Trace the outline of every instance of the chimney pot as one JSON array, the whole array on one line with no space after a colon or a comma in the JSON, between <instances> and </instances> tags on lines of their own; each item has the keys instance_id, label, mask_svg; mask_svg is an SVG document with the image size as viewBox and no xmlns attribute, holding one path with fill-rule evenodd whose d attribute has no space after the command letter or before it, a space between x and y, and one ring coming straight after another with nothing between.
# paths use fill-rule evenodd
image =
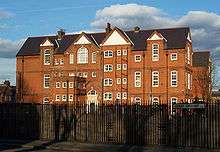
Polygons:
<instances>
[{"instance_id":1,"label":"chimney pot","mask_svg":"<svg viewBox=\"0 0 220 152\"><path fill-rule=\"evenodd\" d=\"M140 27L136 26L134 28L134 32L139 32L140 31Z\"/></svg>"}]
</instances>

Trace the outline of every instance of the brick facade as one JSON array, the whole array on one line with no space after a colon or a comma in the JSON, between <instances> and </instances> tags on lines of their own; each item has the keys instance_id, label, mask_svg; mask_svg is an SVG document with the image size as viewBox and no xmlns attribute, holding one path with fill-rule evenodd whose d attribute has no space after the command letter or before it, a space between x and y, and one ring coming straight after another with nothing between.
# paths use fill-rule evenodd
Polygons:
<instances>
[{"instance_id":1,"label":"brick facade","mask_svg":"<svg viewBox=\"0 0 220 152\"><path fill-rule=\"evenodd\" d=\"M108 27L105 33L80 34L59 36L33 37L27 40L17 55L17 84L18 100L25 102L32 102L43 103L46 96L49 103L66 103L62 101L63 95L73 95L73 101L71 96L65 101L73 102L76 101L86 103L99 103L112 104L116 103L131 104L137 102L144 104L150 104L157 100L161 103L169 103L173 97L179 102L191 102L193 97L192 88L192 55L193 53L191 40L189 38L190 32L188 28L166 29L151 30L149 31L135 30L125 32L117 28L112 29ZM86 78L86 82L80 80L79 90L83 90L87 95L76 99L77 94L74 90L77 84L75 80L81 76ZM88 50L88 57L87 62L82 64L78 63L78 52L80 48ZM158 46L159 57L158 61L153 61L152 56L152 47L156 43ZM49 50L50 54L50 64L44 65L45 57L45 50ZM171 84L171 75L172 71L176 72L176 82L177 84L174 88ZM158 79L156 87L152 87L152 73L159 75ZM135 75L138 71L140 75L140 86L135 87ZM49 76L49 88L44 87L44 75ZM112 72L104 72L106 63L112 65ZM104 57L105 51L112 51L112 57ZM184 38L180 38L176 37L181 30L186 32L182 34ZM104 81L107 77L112 80L106 80L111 86L104 86ZM111 100L104 100L109 95L103 95L106 93L111 93ZM64 82L69 82L66 88L62 86ZM92 60L94 53L96 57L96 62ZM34 45L39 52L34 52ZM60 102L55 99L60 95ZM70 87L70 83L74 83L74 87ZM145 44L139 44L141 39ZM121 99L116 95L121 93ZM136 55L138 60L135 61ZM146 31L146 35L142 34ZM71 59L70 55L74 57ZM171 59L173 55L174 59Z\"/></svg>"}]
</instances>

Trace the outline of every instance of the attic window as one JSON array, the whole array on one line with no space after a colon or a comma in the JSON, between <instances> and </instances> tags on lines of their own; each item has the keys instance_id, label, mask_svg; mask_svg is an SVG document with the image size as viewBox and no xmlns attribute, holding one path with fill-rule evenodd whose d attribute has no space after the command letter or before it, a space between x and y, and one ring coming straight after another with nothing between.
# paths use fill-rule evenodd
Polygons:
<instances>
[{"instance_id":1,"label":"attic window","mask_svg":"<svg viewBox=\"0 0 220 152\"><path fill-rule=\"evenodd\" d=\"M50 50L45 50L44 53L44 65L50 65Z\"/></svg>"}]
</instances>

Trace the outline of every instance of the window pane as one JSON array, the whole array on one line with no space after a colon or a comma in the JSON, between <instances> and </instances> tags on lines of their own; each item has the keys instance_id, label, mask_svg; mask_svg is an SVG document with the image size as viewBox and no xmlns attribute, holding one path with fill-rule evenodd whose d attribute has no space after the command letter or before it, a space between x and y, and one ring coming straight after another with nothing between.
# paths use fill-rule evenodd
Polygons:
<instances>
[{"instance_id":1,"label":"window pane","mask_svg":"<svg viewBox=\"0 0 220 152\"><path fill-rule=\"evenodd\" d=\"M74 63L74 55L71 53L69 57L69 63L72 64Z\"/></svg>"},{"instance_id":2,"label":"window pane","mask_svg":"<svg viewBox=\"0 0 220 152\"><path fill-rule=\"evenodd\" d=\"M80 48L79 49L77 53L77 63L81 64L86 63L88 63L88 50L86 48L82 47Z\"/></svg>"}]
</instances>

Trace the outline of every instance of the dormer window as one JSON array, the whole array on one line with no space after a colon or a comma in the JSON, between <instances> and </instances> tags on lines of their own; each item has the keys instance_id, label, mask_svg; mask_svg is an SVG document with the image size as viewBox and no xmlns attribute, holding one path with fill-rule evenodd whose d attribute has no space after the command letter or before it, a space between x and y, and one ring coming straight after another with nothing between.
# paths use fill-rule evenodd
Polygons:
<instances>
[{"instance_id":1,"label":"dormer window","mask_svg":"<svg viewBox=\"0 0 220 152\"><path fill-rule=\"evenodd\" d=\"M44 65L50 65L50 50L45 50L44 53Z\"/></svg>"},{"instance_id":2,"label":"dormer window","mask_svg":"<svg viewBox=\"0 0 220 152\"><path fill-rule=\"evenodd\" d=\"M152 44L152 61L159 61L159 44Z\"/></svg>"}]
</instances>

